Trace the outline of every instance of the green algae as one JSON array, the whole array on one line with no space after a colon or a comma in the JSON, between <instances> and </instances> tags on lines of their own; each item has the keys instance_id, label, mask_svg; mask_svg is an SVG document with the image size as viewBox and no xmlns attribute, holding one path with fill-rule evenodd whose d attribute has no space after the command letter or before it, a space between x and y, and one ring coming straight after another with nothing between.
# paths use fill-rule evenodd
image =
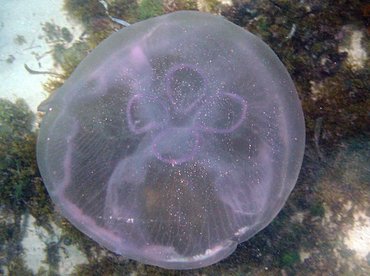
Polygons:
<instances>
[{"instance_id":1,"label":"green algae","mask_svg":"<svg viewBox=\"0 0 370 276\"><path fill-rule=\"evenodd\" d=\"M324 217L325 213L325 209L322 203L318 202L314 203L310 208L310 212L312 216Z\"/></svg>"},{"instance_id":2,"label":"green algae","mask_svg":"<svg viewBox=\"0 0 370 276\"><path fill-rule=\"evenodd\" d=\"M7 267L9 276L10 275L17 275L28 276L32 276L34 275L31 270L28 269L23 260L21 256L18 256L10 262L8 266Z\"/></svg>"},{"instance_id":3,"label":"green algae","mask_svg":"<svg viewBox=\"0 0 370 276\"><path fill-rule=\"evenodd\" d=\"M27 210L34 214L39 223L46 222L48 216L51 212L50 201L47 195L46 190L42 182L37 168L35 152L36 144L36 133L33 132L33 125L35 117L23 99L19 99L14 103L4 99L0 99L0 175L0 204L11 210L17 214L19 214Z\"/></svg>"},{"instance_id":4,"label":"green algae","mask_svg":"<svg viewBox=\"0 0 370 276\"><path fill-rule=\"evenodd\" d=\"M14 103L4 99L0 99L0 163L0 204L15 210L19 210L23 209L25 204L29 201L33 193L32 186L32 180L36 173L36 163L34 151L35 147L36 137L32 130L32 125L34 120L34 116L26 104L24 100L18 100Z\"/></svg>"},{"instance_id":5,"label":"green algae","mask_svg":"<svg viewBox=\"0 0 370 276\"><path fill-rule=\"evenodd\" d=\"M300 258L298 252L294 251L290 252L284 253L281 259L281 266L285 267L287 266L291 266L300 261Z\"/></svg>"},{"instance_id":6,"label":"green algae","mask_svg":"<svg viewBox=\"0 0 370 276\"><path fill-rule=\"evenodd\" d=\"M47 42L53 42L51 43L60 42L65 42L69 43L73 40L73 36L71 32L65 27L61 27L52 22L45 22L42 26L42 30L43 30L45 34L45 38Z\"/></svg>"},{"instance_id":7,"label":"green algae","mask_svg":"<svg viewBox=\"0 0 370 276\"><path fill-rule=\"evenodd\" d=\"M137 12L138 14L138 19L142 20L157 16L164 14L164 9L163 4L161 0L142 0L139 5L138 8Z\"/></svg>"},{"instance_id":8,"label":"green algae","mask_svg":"<svg viewBox=\"0 0 370 276\"><path fill-rule=\"evenodd\" d=\"M99 1L91 0L66 0L64 3L64 8L68 13L71 18L83 24L86 29L90 27L96 18L102 17L106 17L105 10L103 6Z\"/></svg>"},{"instance_id":9,"label":"green algae","mask_svg":"<svg viewBox=\"0 0 370 276\"><path fill-rule=\"evenodd\" d=\"M172 12L180 10L198 10L198 5L197 0L173 0L169 1L163 1L164 9L166 14L167 13Z\"/></svg>"}]
</instances>

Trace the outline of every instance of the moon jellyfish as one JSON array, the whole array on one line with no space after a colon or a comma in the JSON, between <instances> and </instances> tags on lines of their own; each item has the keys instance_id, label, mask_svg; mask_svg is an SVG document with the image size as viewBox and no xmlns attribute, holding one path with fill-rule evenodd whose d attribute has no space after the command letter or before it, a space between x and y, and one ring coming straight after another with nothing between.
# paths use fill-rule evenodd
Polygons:
<instances>
[{"instance_id":1,"label":"moon jellyfish","mask_svg":"<svg viewBox=\"0 0 370 276\"><path fill-rule=\"evenodd\" d=\"M269 47L254 35L219 16L196 12L181 11L136 23L113 34L84 59L64 85L38 107L45 115L41 124L37 147L37 160L44 182L53 201L67 219L81 231L106 248L122 256L148 264L174 269L186 269L199 268L215 263L231 254L238 244L249 239L270 223L284 205L297 180L303 157L305 138L303 113L295 87L286 69Z\"/></svg>"}]
</instances>

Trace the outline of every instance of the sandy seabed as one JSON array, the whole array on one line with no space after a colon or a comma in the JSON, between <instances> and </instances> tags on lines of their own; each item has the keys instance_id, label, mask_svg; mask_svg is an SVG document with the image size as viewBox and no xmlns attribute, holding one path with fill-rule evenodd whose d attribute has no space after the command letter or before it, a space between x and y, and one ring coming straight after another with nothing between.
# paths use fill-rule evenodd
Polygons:
<instances>
[{"instance_id":1,"label":"sandy seabed","mask_svg":"<svg viewBox=\"0 0 370 276\"><path fill-rule=\"evenodd\" d=\"M79 36L82 32L80 27L66 17L66 13L62 10L63 0L19 0L15 1L2 1L0 8L0 84L0 98L6 98L14 102L16 98L24 98L29 105L32 111L36 112L37 106L47 97L47 93L43 89L42 85L48 79L49 75L45 74L30 74L25 68L25 64L33 70L40 71L46 71L57 72L51 54L51 46L45 40L45 34L42 28L42 23L51 22L62 27L67 27L75 37ZM17 38L24 38L23 43L17 42Z\"/></svg>"}]
</instances>

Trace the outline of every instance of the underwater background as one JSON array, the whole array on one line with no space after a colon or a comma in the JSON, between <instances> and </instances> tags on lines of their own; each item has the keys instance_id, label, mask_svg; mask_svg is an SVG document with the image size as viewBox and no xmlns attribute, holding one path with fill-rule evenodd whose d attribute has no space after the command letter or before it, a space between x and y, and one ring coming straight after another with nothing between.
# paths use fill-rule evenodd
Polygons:
<instances>
[{"instance_id":1,"label":"underwater background","mask_svg":"<svg viewBox=\"0 0 370 276\"><path fill-rule=\"evenodd\" d=\"M0 10L0 269L0 275L350 275L370 275L370 63L369 59L370 7L367 1L265 0L236 1L228 0L60 0L56 1L36 0L3 1ZM178 10L197 10L221 15L258 36L272 48L287 68L296 86L304 111L306 127L306 144L304 160L298 181L285 206L273 222L251 239L241 244L231 256L216 264L205 268L186 271L167 270L125 259L103 248L73 227L55 208L49 198L37 168L35 152L38 124L42 115L36 112L37 105L63 83L83 58L105 38L123 27L117 19L131 23Z\"/></svg>"}]
</instances>

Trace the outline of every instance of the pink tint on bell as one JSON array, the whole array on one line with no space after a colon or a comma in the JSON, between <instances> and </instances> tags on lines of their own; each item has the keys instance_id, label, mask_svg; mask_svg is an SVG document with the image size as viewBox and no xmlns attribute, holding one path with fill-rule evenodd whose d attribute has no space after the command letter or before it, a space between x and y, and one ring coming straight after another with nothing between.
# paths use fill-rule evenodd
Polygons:
<instances>
[{"instance_id":1,"label":"pink tint on bell","mask_svg":"<svg viewBox=\"0 0 370 276\"><path fill-rule=\"evenodd\" d=\"M114 33L83 60L68 80L50 98L40 105L39 110L46 113L41 124L37 147L38 165L51 198L65 216L80 230L103 246L121 255L144 263L172 269L191 269L210 265L230 255L239 243L247 240L269 224L281 209L295 185L302 162L305 140L303 112L293 83L286 69L269 47L254 35L218 16L203 13L182 11L140 22Z\"/></svg>"}]
</instances>

